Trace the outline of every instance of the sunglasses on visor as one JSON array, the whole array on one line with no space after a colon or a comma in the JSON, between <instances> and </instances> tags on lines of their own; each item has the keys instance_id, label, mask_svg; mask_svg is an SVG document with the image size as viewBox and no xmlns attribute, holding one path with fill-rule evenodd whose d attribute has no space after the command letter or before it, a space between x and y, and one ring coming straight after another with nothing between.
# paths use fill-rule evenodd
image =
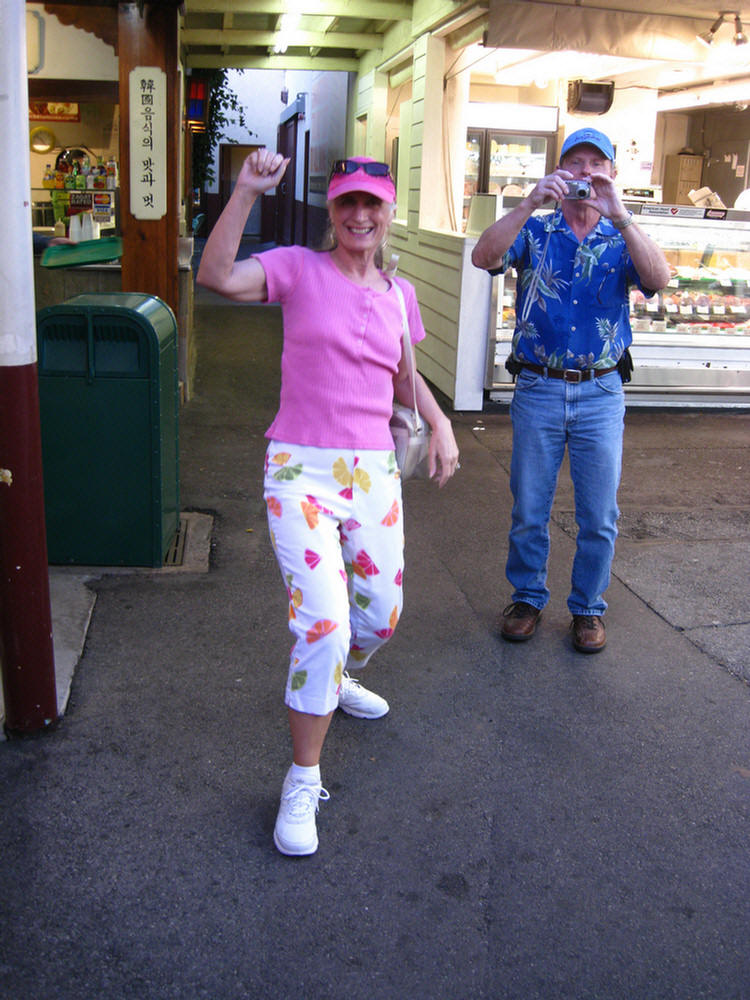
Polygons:
<instances>
[{"instance_id":1,"label":"sunglasses on visor","mask_svg":"<svg viewBox=\"0 0 750 1000\"><path fill-rule=\"evenodd\" d=\"M378 162L361 162L350 159L340 159L334 161L332 166L329 181L335 174L342 174L346 175L351 174L361 169L367 174L371 176L378 177L390 176L390 168L386 163Z\"/></svg>"}]
</instances>

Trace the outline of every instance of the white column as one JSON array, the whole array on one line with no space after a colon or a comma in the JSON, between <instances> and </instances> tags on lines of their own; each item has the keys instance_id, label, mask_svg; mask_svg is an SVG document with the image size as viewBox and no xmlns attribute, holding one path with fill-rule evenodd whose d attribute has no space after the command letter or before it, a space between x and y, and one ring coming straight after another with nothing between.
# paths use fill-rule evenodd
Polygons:
<instances>
[{"instance_id":1,"label":"white column","mask_svg":"<svg viewBox=\"0 0 750 1000\"><path fill-rule=\"evenodd\" d=\"M3 249L0 258L0 645L6 729L26 733L44 730L56 721L57 713L42 474L40 418L37 378L28 135L28 96L26 70L25 5L15 0L0 0L0 126L5 152Z\"/></svg>"},{"instance_id":2,"label":"white column","mask_svg":"<svg viewBox=\"0 0 750 1000\"><path fill-rule=\"evenodd\" d=\"M419 188L421 192L419 219L420 229L451 229L445 168L443 135L444 123L443 119L445 43L442 39L427 34L419 39L414 48L413 111L412 133L414 146L421 142L419 157L421 172Z\"/></svg>"},{"instance_id":3,"label":"white column","mask_svg":"<svg viewBox=\"0 0 750 1000\"><path fill-rule=\"evenodd\" d=\"M28 109L28 88L26 70L26 56L25 5L17 0L0 0L0 134L3 138L3 247L0 256L0 365L23 365L36 362L36 346L31 213L30 198L30 173Z\"/></svg>"}]
</instances>

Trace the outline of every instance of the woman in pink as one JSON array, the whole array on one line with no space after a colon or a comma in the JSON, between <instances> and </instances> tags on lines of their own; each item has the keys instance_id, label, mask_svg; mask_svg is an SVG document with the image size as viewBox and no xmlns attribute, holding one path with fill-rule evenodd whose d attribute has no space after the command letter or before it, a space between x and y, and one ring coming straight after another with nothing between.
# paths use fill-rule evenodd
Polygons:
<instances>
[{"instance_id":1,"label":"woman in pink","mask_svg":"<svg viewBox=\"0 0 750 1000\"><path fill-rule=\"evenodd\" d=\"M289 597L289 627L295 637L285 693L294 757L283 784L273 841L284 855L308 855L317 849L316 815L320 799L330 798L320 781L320 754L335 708L369 720L388 713L387 701L362 686L348 671L361 668L394 632L402 607L403 533L401 486L388 425L394 396L409 406L414 398L402 348L401 307L392 283L397 280L405 299L412 341L423 339L424 331L414 291L408 281L387 277L377 264L395 209L395 187L386 165L361 157L335 162L327 194L334 249L320 253L301 246L280 247L242 261L235 259L246 220L256 197L279 184L288 163L281 155L262 148L246 158L229 201L207 240L197 278L198 282L238 302L280 302L284 331L280 406L267 435L265 490L270 534ZM458 466L458 450L451 426L421 376L415 376L418 407L431 426L430 473L442 487Z\"/></svg>"}]
</instances>

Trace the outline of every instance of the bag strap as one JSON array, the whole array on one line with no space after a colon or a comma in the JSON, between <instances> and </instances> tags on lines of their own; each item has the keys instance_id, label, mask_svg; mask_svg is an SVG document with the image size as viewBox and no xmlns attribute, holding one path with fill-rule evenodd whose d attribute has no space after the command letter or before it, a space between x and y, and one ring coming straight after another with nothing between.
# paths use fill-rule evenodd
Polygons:
<instances>
[{"instance_id":1,"label":"bag strap","mask_svg":"<svg viewBox=\"0 0 750 1000\"><path fill-rule=\"evenodd\" d=\"M533 301L536 298L537 290L550 241L555 214L559 207L560 203L556 201L555 208L545 221L546 237L543 249L533 273L524 304L521 317L522 322L525 323L528 318Z\"/></svg>"},{"instance_id":2,"label":"bag strap","mask_svg":"<svg viewBox=\"0 0 750 1000\"><path fill-rule=\"evenodd\" d=\"M404 345L405 351L411 365L411 370L410 375L413 393L413 405L415 424L418 427L421 423L417 407L416 388L416 363L413 345L411 339L408 318L403 293L394 277L391 282L398 297L402 316L402 341Z\"/></svg>"}]
</instances>

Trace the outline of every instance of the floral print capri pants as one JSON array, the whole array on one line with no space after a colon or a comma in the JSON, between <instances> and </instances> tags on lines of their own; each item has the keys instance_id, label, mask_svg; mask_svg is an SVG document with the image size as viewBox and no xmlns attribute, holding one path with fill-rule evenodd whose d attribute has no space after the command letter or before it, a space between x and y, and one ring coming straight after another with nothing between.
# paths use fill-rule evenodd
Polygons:
<instances>
[{"instance_id":1,"label":"floral print capri pants","mask_svg":"<svg viewBox=\"0 0 750 1000\"><path fill-rule=\"evenodd\" d=\"M330 449L271 441L266 452L264 488L270 536L289 596L289 627L294 637L285 700L294 711L324 716L336 708L343 670L362 668L373 654L392 636L401 612L404 538L400 479L393 451Z\"/></svg>"}]
</instances>

